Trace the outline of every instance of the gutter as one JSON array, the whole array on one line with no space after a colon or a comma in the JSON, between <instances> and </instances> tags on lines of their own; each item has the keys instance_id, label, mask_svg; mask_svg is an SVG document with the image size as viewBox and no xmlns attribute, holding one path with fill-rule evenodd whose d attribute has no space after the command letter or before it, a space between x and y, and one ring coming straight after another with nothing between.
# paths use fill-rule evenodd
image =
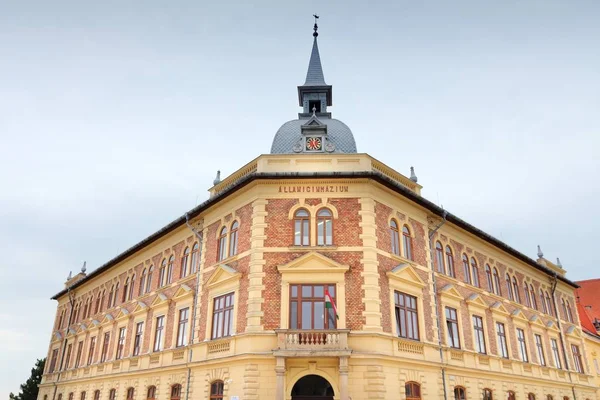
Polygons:
<instances>
[{"instance_id":1,"label":"gutter","mask_svg":"<svg viewBox=\"0 0 600 400\"><path fill-rule=\"evenodd\" d=\"M203 238L202 233L198 233L189 222L189 216L187 212L185 215L185 222L187 226L194 234L198 238L199 242L197 265L196 272L196 288L195 288L192 306L192 320L190 326L191 330L190 339L187 346L188 348L188 365L186 391L185 399L189 400L190 385L191 379L191 364L193 356L193 349L192 347L194 339L196 317L197 305L197 301L199 293L200 277L201 277L200 268L200 263L202 254Z\"/></svg>"},{"instance_id":2,"label":"gutter","mask_svg":"<svg viewBox=\"0 0 600 400\"><path fill-rule=\"evenodd\" d=\"M342 172L284 173L252 173L245 176L222 191L199 205L188 212L99 267L84 278L73 284L74 289L91 279L101 274L120 262L126 259L141 249L185 224L187 215L191 218L195 218L203 212L219 202L235 193L240 189L257 180L285 180L318 178L339 179L371 179L383 185L441 217L446 213L448 221L461 228L551 277L554 276L554 271L538 263L524 254L506 244L445 210L381 173L374 171L365 171L361 172ZM578 284L558 275L558 279L574 288L579 288ZM51 299L56 300L68 292L64 290L54 295Z\"/></svg>"},{"instance_id":3,"label":"gutter","mask_svg":"<svg viewBox=\"0 0 600 400\"><path fill-rule=\"evenodd\" d=\"M562 327L560 320L560 316L557 305L555 295L557 283L557 275L558 274L554 273L552 284L552 296L553 306L559 331L559 337L563 354L564 364L565 362L565 368L568 373L571 384L572 392L574 400L577 400L575 389L571 373L568 362Z\"/></svg>"},{"instance_id":4,"label":"gutter","mask_svg":"<svg viewBox=\"0 0 600 400\"><path fill-rule=\"evenodd\" d=\"M444 400L448 400L447 394L445 366L442 345L441 322L438 294L436 282L435 268L434 247L432 241L434 234L447 222L447 213L443 212L443 219L435 229L429 233L430 258L431 270L431 276L433 288L433 292L435 312L438 335L438 345L440 360L444 398Z\"/></svg>"}]
</instances>

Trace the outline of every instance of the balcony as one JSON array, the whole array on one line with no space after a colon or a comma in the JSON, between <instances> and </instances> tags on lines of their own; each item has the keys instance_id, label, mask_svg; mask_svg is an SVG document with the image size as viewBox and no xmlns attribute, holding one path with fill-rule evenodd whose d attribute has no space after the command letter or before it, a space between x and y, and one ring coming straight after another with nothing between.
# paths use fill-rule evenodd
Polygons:
<instances>
[{"instance_id":1,"label":"balcony","mask_svg":"<svg viewBox=\"0 0 600 400\"><path fill-rule=\"evenodd\" d=\"M348 356L352 351L348 348L348 336L349 330L340 330L276 330L278 342L278 348L274 350L275 355L284 356Z\"/></svg>"}]
</instances>

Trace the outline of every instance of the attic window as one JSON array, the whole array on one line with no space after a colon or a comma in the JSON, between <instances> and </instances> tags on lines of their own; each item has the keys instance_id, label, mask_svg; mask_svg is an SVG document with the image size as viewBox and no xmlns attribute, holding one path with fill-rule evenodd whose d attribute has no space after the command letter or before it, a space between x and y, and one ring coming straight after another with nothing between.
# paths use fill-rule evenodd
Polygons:
<instances>
[{"instance_id":1,"label":"attic window","mask_svg":"<svg viewBox=\"0 0 600 400\"><path fill-rule=\"evenodd\" d=\"M316 113L320 113L321 111L321 102L318 100L313 100L309 101L309 113L312 113L313 111L313 107L316 111Z\"/></svg>"}]
</instances>

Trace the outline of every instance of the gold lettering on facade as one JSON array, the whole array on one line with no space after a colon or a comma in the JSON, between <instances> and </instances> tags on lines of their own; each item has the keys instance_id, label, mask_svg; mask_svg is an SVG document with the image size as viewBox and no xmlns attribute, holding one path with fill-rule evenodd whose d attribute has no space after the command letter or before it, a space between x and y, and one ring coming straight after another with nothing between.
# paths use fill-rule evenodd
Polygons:
<instances>
[{"instance_id":1,"label":"gold lettering on facade","mask_svg":"<svg viewBox=\"0 0 600 400\"><path fill-rule=\"evenodd\" d=\"M283 185L279 186L279 193L344 193L349 192L349 185L316 185L318 186L310 185L299 185L295 186L289 185Z\"/></svg>"}]
</instances>

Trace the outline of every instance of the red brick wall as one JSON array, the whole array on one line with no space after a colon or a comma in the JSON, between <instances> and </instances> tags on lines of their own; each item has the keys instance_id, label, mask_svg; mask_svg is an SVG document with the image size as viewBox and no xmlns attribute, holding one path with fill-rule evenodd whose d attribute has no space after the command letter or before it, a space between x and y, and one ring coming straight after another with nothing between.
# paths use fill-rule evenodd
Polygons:
<instances>
[{"instance_id":1,"label":"red brick wall","mask_svg":"<svg viewBox=\"0 0 600 400\"><path fill-rule=\"evenodd\" d=\"M264 247L287 247L293 245L293 228L292 223L288 218L291 207L299 203L297 199L268 199L266 210L267 214L265 218L265 221L267 225L265 229L266 237Z\"/></svg>"}]
</instances>

